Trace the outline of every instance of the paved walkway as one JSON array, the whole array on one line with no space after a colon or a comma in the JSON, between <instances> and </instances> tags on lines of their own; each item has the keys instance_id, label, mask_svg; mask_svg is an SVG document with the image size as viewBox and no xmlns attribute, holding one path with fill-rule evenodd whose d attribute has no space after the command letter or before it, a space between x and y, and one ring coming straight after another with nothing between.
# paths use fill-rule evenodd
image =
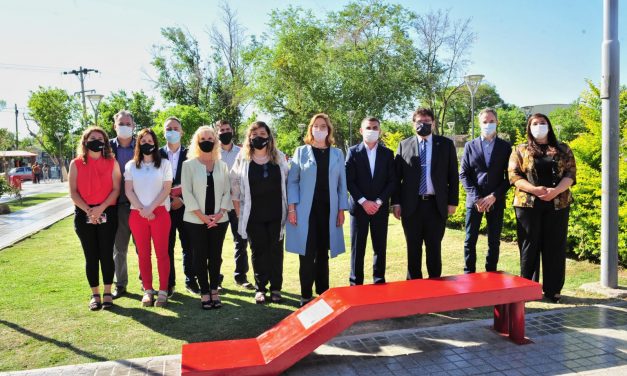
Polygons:
<instances>
[{"instance_id":1,"label":"paved walkway","mask_svg":"<svg viewBox=\"0 0 627 376\"><path fill-rule=\"evenodd\" d=\"M27 181L22 183L22 189L21 193L23 197L30 196L38 194L47 193L67 193L69 190L67 181L62 183L58 180L51 180L45 183L35 184L31 183L33 182ZM2 203L13 200L14 198L9 196L5 194L5 195L0 196L0 203Z\"/></svg>"},{"instance_id":2,"label":"paved walkway","mask_svg":"<svg viewBox=\"0 0 627 376\"><path fill-rule=\"evenodd\" d=\"M411 375L558 375L577 373L587 375L627 375L627 300L614 305L606 305L558 310L527 315L527 335L534 343L522 346L516 345L497 334L491 328L492 320L481 320L428 328L393 331L337 338L322 346L288 370L285 375L290 376L357 375L372 376ZM151 376L180 374L180 355L115 361L6 373L1 375L29 376L68 375L146 375Z\"/></svg>"}]
</instances>

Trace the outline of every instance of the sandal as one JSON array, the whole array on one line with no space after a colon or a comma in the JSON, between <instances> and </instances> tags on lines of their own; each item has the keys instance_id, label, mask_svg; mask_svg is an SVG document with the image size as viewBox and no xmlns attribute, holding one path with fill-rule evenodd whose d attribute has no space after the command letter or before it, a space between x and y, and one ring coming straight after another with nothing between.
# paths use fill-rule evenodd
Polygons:
<instances>
[{"instance_id":1,"label":"sandal","mask_svg":"<svg viewBox=\"0 0 627 376\"><path fill-rule=\"evenodd\" d=\"M100 294L93 294L89 304L88 306L91 311L96 311L101 309L102 307L101 299Z\"/></svg>"},{"instance_id":2,"label":"sandal","mask_svg":"<svg viewBox=\"0 0 627 376\"><path fill-rule=\"evenodd\" d=\"M154 302L154 290L145 290L144 294L141 301L143 307L149 307L153 306Z\"/></svg>"},{"instance_id":3,"label":"sandal","mask_svg":"<svg viewBox=\"0 0 627 376\"><path fill-rule=\"evenodd\" d=\"M257 292L254 299L256 304L264 304L266 301L266 297L264 293L262 292Z\"/></svg>"},{"instance_id":4,"label":"sandal","mask_svg":"<svg viewBox=\"0 0 627 376\"><path fill-rule=\"evenodd\" d=\"M212 302L210 298L210 295L201 295L201 304L201 308L204 310L210 310L212 307ZM208 299L206 300L202 300L202 299L206 297Z\"/></svg>"},{"instance_id":5,"label":"sandal","mask_svg":"<svg viewBox=\"0 0 627 376\"><path fill-rule=\"evenodd\" d=\"M109 309L113 307L113 295L110 293L104 293L103 296L102 309ZM111 299L108 301L104 299L109 298Z\"/></svg>"},{"instance_id":6,"label":"sandal","mask_svg":"<svg viewBox=\"0 0 627 376\"><path fill-rule=\"evenodd\" d=\"M280 303L282 300L282 296L280 291L276 291L276 290L271 292L271 301L274 303Z\"/></svg>"},{"instance_id":7,"label":"sandal","mask_svg":"<svg viewBox=\"0 0 627 376\"><path fill-rule=\"evenodd\" d=\"M211 297L212 307L217 309L222 307L222 304L220 299L218 290L211 290Z\"/></svg>"},{"instance_id":8,"label":"sandal","mask_svg":"<svg viewBox=\"0 0 627 376\"><path fill-rule=\"evenodd\" d=\"M167 305L168 297L168 291L166 290L159 290L157 297L157 299L155 303L155 307L164 307Z\"/></svg>"}]
</instances>

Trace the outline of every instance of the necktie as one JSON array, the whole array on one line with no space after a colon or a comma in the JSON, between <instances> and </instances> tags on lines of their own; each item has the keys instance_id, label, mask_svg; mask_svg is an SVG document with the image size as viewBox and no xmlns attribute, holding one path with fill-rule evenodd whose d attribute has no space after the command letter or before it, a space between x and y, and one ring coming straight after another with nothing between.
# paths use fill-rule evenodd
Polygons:
<instances>
[{"instance_id":1,"label":"necktie","mask_svg":"<svg viewBox=\"0 0 627 376\"><path fill-rule=\"evenodd\" d=\"M420 156L421 170L420 181L419 194L423 195L427 193L427 159L426 144L426 140L420 143Z\"/></svg>"}]
</instances>

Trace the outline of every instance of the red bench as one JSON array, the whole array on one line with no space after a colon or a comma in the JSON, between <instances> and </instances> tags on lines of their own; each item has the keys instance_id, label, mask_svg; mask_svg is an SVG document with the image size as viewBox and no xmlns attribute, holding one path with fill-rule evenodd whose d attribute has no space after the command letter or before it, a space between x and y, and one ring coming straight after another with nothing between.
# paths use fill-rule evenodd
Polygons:
<instances>
[{"instance_id":1,"label":"red bench","mask_svg":"<svg viewBox=\"0 0 627 376\"><path fill-rule=\"evenodd\" d=\"M277 375L356 322L487 306L494 306L494 329L519 344L527 343L524 334L525 323L524 306L526 301L542 299L541 284L502 272L485 272L432 279L403 281L384 284L332 288L304 307L292 313L272 328L255 338L187 344L182 349L182 375Z\"/></svg>"}]
</instances>

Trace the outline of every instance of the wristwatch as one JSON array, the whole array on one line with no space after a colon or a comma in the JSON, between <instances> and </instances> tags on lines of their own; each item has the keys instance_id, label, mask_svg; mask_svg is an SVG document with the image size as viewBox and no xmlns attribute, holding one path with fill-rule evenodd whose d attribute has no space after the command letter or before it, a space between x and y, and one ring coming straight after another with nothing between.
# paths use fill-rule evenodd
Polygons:
<instances>
[{"instance_id":1,"label":"wristwatch","mask_svg":"<svg viewBox=\"0 0 627 376\"><path fill-rule=\"evenodd\" d=\"M375 202L376 202L377 205L382 205L383 203L381 199L377 198Z\"/></svg>"}]
</instances>

